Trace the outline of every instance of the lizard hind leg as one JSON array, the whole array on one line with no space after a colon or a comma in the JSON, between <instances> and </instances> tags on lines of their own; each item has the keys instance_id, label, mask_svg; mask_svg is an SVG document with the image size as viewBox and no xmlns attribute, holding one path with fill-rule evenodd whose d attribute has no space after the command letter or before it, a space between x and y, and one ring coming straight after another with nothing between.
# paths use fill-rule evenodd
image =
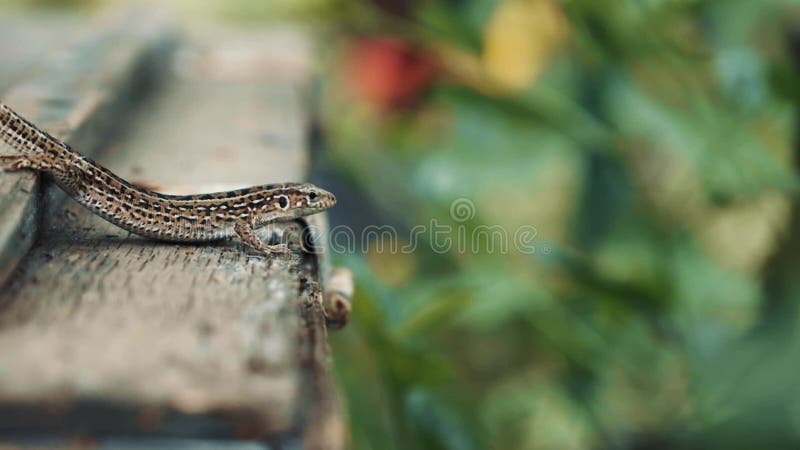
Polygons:
<instances>
[{"instance_id":1,"label":"lizard hind leg","mask_svg":"<svg viewBox=\"0 0 800 450\"><path fill-rule=\"evenodd\" d=\"M45 165L40 160L37 155L28 153L18 153L16 154L0 155L0 167L8 171L16 171L28 169L37 170L41 170L46 169Z\"/></svg>"},{"instance_id":2,"label":"lizard hind leg","mask_svg":"<svg viewBox=\"0 0 800 450\"><path fill-rule=\"evenodd\" d=\"M285 244L271 245L266 244L258 237L252 224L248 222L240 222L235 224L234 231L239 240L245 245L263 254L272 256L289 257L294 263L298 259Z\"/></svg>"}]
</instances>

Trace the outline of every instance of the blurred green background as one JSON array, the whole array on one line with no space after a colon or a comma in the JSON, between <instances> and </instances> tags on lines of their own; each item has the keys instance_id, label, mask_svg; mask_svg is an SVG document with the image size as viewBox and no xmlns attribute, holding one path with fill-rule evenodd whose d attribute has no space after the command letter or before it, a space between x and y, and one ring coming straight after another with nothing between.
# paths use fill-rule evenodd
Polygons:
<instances>
[{"instance_id":1,"label":"blurred green background","mask_svg":"<svg viewBox=\"0 0 800 450\"><path fill-rule=\"evenodd\" d=\"M444 252L423 235L415 253L379 251L375 245L334 257L357 274L352 323L331 336L338 378L344 393L354 449L735 449L800 447L800 310L800 218L797 200L798 143L796 105L800 97L800 3L788 0L219 0L200 2L177 0L170 3L188 17L254 27L295 21L313 32L318 40L321 133L315 142L324 155L317 171L343 192L333 215L334 225L392 225L408 241L415 226L436 222L473 232L481 227L535 228L535 252L499 251L486 240L474 251L452 248ZM108 6L106 1L2 0L3 6L94 9ZM472 214L464 221L450 212L455 200L468 199Z\"/></svg>"}]
</instances>

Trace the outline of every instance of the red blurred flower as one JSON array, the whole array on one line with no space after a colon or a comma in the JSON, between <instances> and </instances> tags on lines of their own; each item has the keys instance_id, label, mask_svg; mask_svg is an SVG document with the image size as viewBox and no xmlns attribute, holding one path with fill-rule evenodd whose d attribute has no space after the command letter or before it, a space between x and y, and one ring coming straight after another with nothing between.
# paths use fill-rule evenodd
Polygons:
<instances>
[{"instance_id":1,"label":"red blurred flower","mask_svg":"<svg viewBox=\"0 0 800 450\"><path fill-rule=\"evenodd\" d=\"M390 110L412 105L432 82L437 72L437 68L434 58L423 49L399 38L385 37L370 37L354 41L347 50L344 62L344 80L350 92L360 99L382 110Z\"/></svg>"}]
</instances>

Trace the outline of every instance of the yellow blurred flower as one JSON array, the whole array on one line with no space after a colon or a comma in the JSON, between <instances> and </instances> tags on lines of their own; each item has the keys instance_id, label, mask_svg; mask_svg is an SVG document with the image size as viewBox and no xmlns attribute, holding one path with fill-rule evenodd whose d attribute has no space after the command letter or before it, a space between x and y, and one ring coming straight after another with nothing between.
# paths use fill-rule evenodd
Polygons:
<instances>
[{"instance_id":1,"label":"yellow blurred flower","mask_svg":"<svg viewBox=\"0 0 800 450\"><path fill-rule=\"evenodd\" d=\"M506 90L518 90L529 86L543 71L551 54L568 36L568 24L558 4L552 0L505 0L495 11L484 32L484 46L482 60L484 69L488 77Z\"/></svg>"}]
</instances>

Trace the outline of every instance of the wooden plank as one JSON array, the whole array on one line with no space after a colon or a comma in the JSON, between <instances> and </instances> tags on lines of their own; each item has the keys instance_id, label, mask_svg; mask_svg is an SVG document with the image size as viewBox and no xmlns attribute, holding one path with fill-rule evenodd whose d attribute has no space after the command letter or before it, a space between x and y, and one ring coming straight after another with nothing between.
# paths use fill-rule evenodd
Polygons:
<instances>
[{"instance_id":1,"label":"wooden plank","mask_svg":"<svg viewBox=\"0 0 800 450\"><path fill-rule=\"evenodd\" d=\"M43 60L26 80L4 93L4 100L25 116L47 129L53 134L78 147L88 154L93 154L98 146L119 123L123 112L135 98L140 86L163 66L158 63L169 49L172 35L165 22L154 17L136 15L114 20L101 31L69 51L55 54ZM39 194L40 190L39 177L29 172L0 174L0 285L12 273L20 259L30 247L38 230ZM10 151L4 144L0 151Z\"/></svg>"},{"instance_id":2,"label":"wooden plank","mask_svg":"<svg viewBox=\"0 0 800 450\"><path fill-rule=\"evenodd\" d=\"M3 13L0 17L0 55L2 59L0 66L0 92L4 91L13 84L23 82L25 78L34 74L43 54L63 51L78 43L81 39L85 39L86 30L79 16L75 16L60 14L28 14L24 15Z\"/></svg>"},{"instance_id":3,"label":"wooden plank","mask_svg":"<svg viewBox=\"0 0 800 450\"><path fill-rule=\"evenodd\" d=\"M84 432L89 435L162 435L221 438L258 438L284 448L301 439L307 448L342 448L342 436L337 407L330 377L320 279L320 261L310 252L296 266L250 253L234 241L197 246L155 242L133 236L99 219L72 202L48 201L42 235L0 297L0 434ZM268 77L208 76L219 71L191 70L192 64L175 64L180 70L164 82L161 89L138 106L130 124L96 159L122 175L170 191L209 191L222 187L304 179L306 168L305 115L300 96L303 81ZM231 45L219 31L207 41L195 37L179 47L177 61L221 45ZM300 246L305 224L304 220L263 232L267 236L284 234L289 241ZM254 54L280 54L268 47L282 43L268 38L247 40L266 47Z\"/></svg>"}]
</instances>

